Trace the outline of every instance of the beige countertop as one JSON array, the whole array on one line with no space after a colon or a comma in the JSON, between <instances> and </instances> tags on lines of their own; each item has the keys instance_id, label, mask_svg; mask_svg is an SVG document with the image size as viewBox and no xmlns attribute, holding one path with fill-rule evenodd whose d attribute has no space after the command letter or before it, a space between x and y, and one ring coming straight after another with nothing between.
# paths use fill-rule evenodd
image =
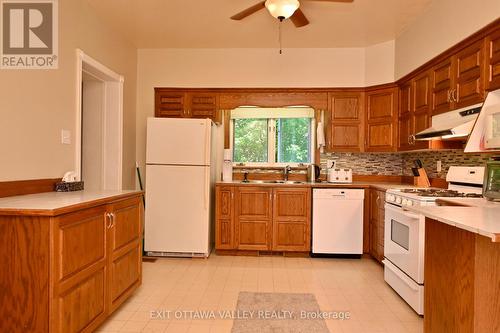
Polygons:
<instances>
[{"instance_id":1,"label":"beige countertop","mask_svg":"<svg viewBox=\"0 0 500 333\"><path fill-rule=\"evenodd\" d=\"M316 188L373 188L385 191L389 189L398 188L415 188L415 185L397 183L379 182L357 181L350 183L339 183L317 182L304 182L292 184L288 183L275 183L252 181L244 183L239 180L235 180L230 182L217 182L217 185L260 186L287 186L291 187L296 186Z\"/></svg>"},{"instance_id":2,"label":"beige countertop","mask_svg":"<svg viewBox=\"0 0 500 333\"><path fill-rule=\"evenodd\" d=\"M495 242L500 242L500 203L489 202L484 199L465 199L454 199L453 200L445 199L448 201L459 202L463 204L467 203L469 206L464 207L458 206L429 206L407 207L408 210L422 214L427 217L456 227L462 229L491 238Z\"/></svg>"},{"instance_id":3,"label":"beige countertop","mask_svg":"<svg viewBox=\"0 0 500 333\"><path fill-rule=\"evenodd\" d=\"M0 215L10 215L29 212L34 215L53 215L56 211L77 206L93 204L97 204L102 201L107 201L113 199L118 199L136 194L141 195L141 191L118 190L116 191L97 191L83 190L85 191L65 192L48 192L36 194L25 195L0 198Z\"/></svg>"}]
</instances>

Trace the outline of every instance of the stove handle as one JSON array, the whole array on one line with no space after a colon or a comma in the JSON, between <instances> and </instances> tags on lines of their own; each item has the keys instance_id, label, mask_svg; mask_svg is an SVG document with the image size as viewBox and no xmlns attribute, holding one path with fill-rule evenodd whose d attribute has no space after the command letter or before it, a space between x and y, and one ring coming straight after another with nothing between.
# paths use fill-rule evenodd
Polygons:
<instances>
[{"instance_id":1,"label":"stove handle","mask_svg":"<svg viewBox=\"0 0 500 333\"><path fill-rule=\"evenodd\" d=\"M418 219L420 218L420 215L411 213L410 214L407 210L403 209L402 214L409 218Z\"/></svg>"}]
</instances>

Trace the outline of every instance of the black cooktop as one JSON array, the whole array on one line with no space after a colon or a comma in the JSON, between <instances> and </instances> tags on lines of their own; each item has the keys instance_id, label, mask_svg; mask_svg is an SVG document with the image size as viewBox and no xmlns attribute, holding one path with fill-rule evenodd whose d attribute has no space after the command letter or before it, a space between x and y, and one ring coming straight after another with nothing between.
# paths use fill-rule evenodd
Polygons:
<instances>
[{"instance_id":1,"label":"black cooktop","mask_svg":"<svg viewBox=\"0 0 500 333\"><path fill-rule=\"evenodd\" d=\"M482 194L474 193L465 193L454 190L444 189L402 189L401 192L406 193L410 193L415 194L419 196L426 197L456 197L477 198L483 198Z\"/></svg>"}]
</instances>

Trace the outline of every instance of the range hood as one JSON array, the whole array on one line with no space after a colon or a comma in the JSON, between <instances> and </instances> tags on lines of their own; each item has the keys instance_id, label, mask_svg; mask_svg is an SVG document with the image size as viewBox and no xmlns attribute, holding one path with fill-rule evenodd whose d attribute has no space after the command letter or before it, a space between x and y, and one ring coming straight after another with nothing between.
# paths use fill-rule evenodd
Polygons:
<instances>
[{"instance_id":1,"label":"range hood","mask_svg":"<svg viewBox=\"0 0 500 333\"><path fill-rule=\"evenodd\" d=\"M482 103L474 105L468 107L454 110L438 115L432 117L432 126L429 128L416 134L415 137L416 140L449 139L463 137L467 137L471 132L475 122L482 107Z\"/></svg>"}]
</instances>

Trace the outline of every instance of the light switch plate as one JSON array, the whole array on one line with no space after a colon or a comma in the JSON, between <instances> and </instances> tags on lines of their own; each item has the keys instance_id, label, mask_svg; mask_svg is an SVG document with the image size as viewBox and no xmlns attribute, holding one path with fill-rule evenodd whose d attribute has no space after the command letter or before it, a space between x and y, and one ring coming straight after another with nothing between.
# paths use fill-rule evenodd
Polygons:
<instances>
[{"instance_id":1,"label":"light switch plate","mask_svg":"<svg viewBox=\"0 0 500 333\"><path fill-rule=\"evenodd\" d=\"M62 129L61 132L61 143L64 144L71 144L71 131L69 130Z\"/></svg>"}]
</instances>

